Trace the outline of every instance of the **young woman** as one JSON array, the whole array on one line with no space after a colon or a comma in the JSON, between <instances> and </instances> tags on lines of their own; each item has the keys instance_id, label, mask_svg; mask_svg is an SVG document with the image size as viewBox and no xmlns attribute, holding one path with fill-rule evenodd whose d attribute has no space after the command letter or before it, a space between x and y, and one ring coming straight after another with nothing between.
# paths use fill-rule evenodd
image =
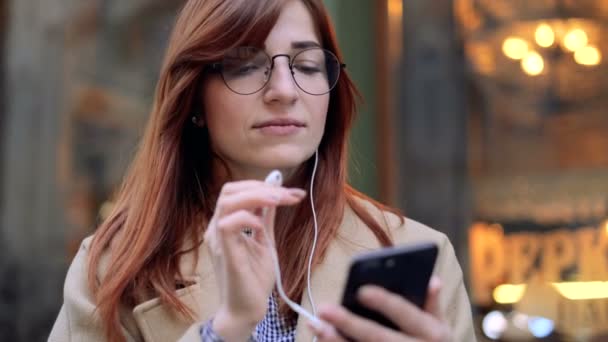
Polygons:
<instances>
[{"instance_id":1,"label":"young woman","mask_svg":"<svg viewBox=\"0 0 608 342\"><path fill-rule=\"evenodd\" d=\"M145 136L116 200L113 212L91 238L85 239L67 274L63 305L50 336L50 341L217 341L310 341L315 334L322 341L343 341L343 336L356 340L393 341L474 341L469 304L461 272L449 240L442 234L399 215L355 191L346 183L347 139L355 111L356 91L344 68L328 15L321 0L188 0L182 10L171 37ZM359 252L416 241L435 241L440 251L426 306L421 310L400 297L370 286L358 294L362 303L390 318L401 330L391 330L350 313L338 304L351 257ZM272 252L264 237L275 243L286 295L323 319L324 324L315 328L295 313L276 292ZM272 169L282 170L285 186L272 186L262 181Z\"/></svg>"}]
</instances>

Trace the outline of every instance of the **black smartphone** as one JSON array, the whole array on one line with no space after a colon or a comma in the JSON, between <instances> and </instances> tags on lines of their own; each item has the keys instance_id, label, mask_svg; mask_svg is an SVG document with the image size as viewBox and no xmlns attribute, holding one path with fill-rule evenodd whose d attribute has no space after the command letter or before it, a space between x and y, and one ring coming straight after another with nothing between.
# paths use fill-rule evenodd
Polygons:
<instances>
[{"instance_id":1,"label":"black smartphone","mask_svg":"<svg viewBox=\"0 0 608 342\"><path fill-rule=\"evenodd\" d=\"M384 248L380 250L361 254L354 257L352 261L343 295L342 304L353 313L375 321L388 327L398 330L397 326L391 321L379 313L371 310L359 304L356 295L359 288L364 285L377 285L402 296L419 307L424 307L428 286L434 267L438 252L437 244L431 243L421 243L412 245Z\"/></svg>"}]
</instances>

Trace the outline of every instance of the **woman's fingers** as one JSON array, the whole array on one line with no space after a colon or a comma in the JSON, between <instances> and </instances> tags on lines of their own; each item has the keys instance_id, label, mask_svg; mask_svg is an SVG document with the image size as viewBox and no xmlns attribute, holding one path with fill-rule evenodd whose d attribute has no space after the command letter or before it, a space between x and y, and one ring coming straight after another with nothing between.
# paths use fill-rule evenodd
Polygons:
<instances>
[{"instance_id":1,"label":"woman's fingers","mask_svg":"<svg viewBox=\"0 0 608 342\"><path fill-rule=\"evenodd\" d=\"M378 286L364 286L359 290L358 297L359 301L365 306L380 313L397 325L406 335L416 337L426 341L445 341L448 336L447 326L439 319L429 312L425 312L401 296L390 292ZM431 303L433 309L439 311L435 304ZM432 299L428 296L431 301L437 301L436 297ZM438 297L438 292L436 289L434 295Z\"/></svg>"},{"instance_id":2,"label":"woman's fingers","mask_svg":"<svg viewBox=\"0 0 608 342\"><path fill-rule=\"evenodd\" d=\"M263 186L266 184L262 181L252 180L243 180L245 181L228 182L224 184L220 192L220 196L224 195L228 195L233 193L237 193L248 189Z\"/></svg>"},{"instance_id":3,"label":"woman's fingers","mask_svg":"<svg viewBox=\"0 0 608 342\"><path fill-rule=\"evenodd\" d=\"M358 300L365 306L384 315L387 318L401 328L401 330L413 333L412 329L418 330L421 318L423 312L410 302L406 300L401 296L390 292L378 286L362 286L357 293Z\"/></svg>"},{"instance_id":4,"label":"woman's fingers","mask_svg":"<svg viewBox=\"0 0 608 342\"><path fill-rule=\"evenodd\" d=\"M281 189L285 190L290 189L296 189L302 191L304 191L300 189L294 188L287 188L266 183L262 181L250 180L244 180L246 181L229 182L225 183L222 188L220 192L219 197L234 194L253 189L268 188L273 189Z\"/></svg>"},{"instance_id":5,"label":"woman's fingers","mask_svg":"<svg viewBox=\"0 0 608 342\"><path fill-rule=\"evenodd\" d=\"M216 222L217 242L214 244L221 249L215 252L222 255L225 261L225 266L237 274L242 267L242 261L250 259L248 256L250 250L257 246L248 246L257 243L243 233L243 226L251 230L251 234L255 236L264 234L265 227L261 218L246 210L241 210L220 219Z\"/></svg>"},{"instance_id":6,"label":"woman's fingers","mask_svg":"<svg viewBox=\"0 0 608 342\"><path fill-rule=\"evenodd\" d=\"M308 328L313 332L319 342L347 342L336 330L332 325L325 323L318 325L313 324L309 321L306 322Z\"/></svg>"},{"instance_id":7,"label":"woman's fingers","mask_svg":"<svg viewBox=\"0 0 608 342\"><path fill-rule=\"evenodd\" d=\"M439 295L441 288L441 282L438 276L432 276L431 281L430 279L425 306L425 310L438 319L441 320L443 319L439 303Z\"/></svg>"},{"instance_id":8,"label":"woman's fingers","mask_svg":"<svg viewBox=\"0 0 608 342\"><path fill-rule=\"evenodd\" d=\"M216 222L216 230L218 234L225 238L235 234L243 234L243 229L246 228L256 231L264 230L264 223L260 217L247 210L241 210L219 218Z\"/></svg>"},{"instance_id":9,"label":"woman's fingers","mask_svg":"<svg viewBox=\"0 0 608 342\"><path fill-rule=\"evenodd\" d=\"M377 323L354 314L350 312L343 307L334 305L322 307L319 311L319 315L322 320L330 324L348 338L358 341L384 341L388 342L395 341L401 341L406 342L414 340L401 335L396 331L382 326Z\"/></svg>"},{"instance_id":10,"label":"woman's fingers","mask_svg":"<svg viewBox=\"0 0 608 342\"><path fill-rule=\"evenodd\" d=\"M306 196L306 192L300 189L289 189L265 185L266 186L259 186L240 191L240 192L222 195L218 200L216 207L216 212L223 216L239 210L254 210L258 208L268 207L282 205L292 205L298 203Z\"/></svg>"},{"instance_id":11,"label":"woman's fingers","mask_svg":"<svg viewBox=\"0 0 608 342\"><path fill-rule=\"evenodd\" d=\"M262 244L267 245L266 238L269 239L272 246L275 246L275 231L274 227L276 212L276 206L266 208L262 218L264 227L264 234L254 234L254 236L258 242Z\"/></svg>"},{"instance_id":12,"label":"woman's fingers","mask_svg":"<svg viewBox=\"0 0 608 342\"><path fill-rule=\"evenodd\" d=\"M218 199L214 214L205 233L204 239L209 242L210 246L214 246L215 235L218 230L218 225L224 230L234 230L252 229L256 227L242 224L253 217L249 216L247 220L240 214L234 217L231 215L243 211L248 211L254 216L261 216L262 208L274 208L280 205L293 205L298 203L306 196L306 192L300 189L292 188L291 189L273 186L257 181L241 181L243 182L228 183L224 186L229 190L223 192ZM274 225L274 215L272 215L271 220L264 220L266 225L269 226L268 221ZM240 189L240 192L235 192L235 189ZM254 234L257 236L263 236L263 234Z\"/></svg>"},{"instance_id":13,"label":"woman's fingers","mask_svg":"<svg viewBox=\"0 0 608 342\"><path fill-rule=\"evenodd\" d=\"M219 218L214 218L209 228L205 233L204 239L206 240L214 254L222 254L230 250L229 246L226 244L229 242L238 241L238 239L243 238L243 229L246 228L251 230L252 234L258 233L264 230L264 223L260 217L247 210L241 210Z\"/></svg>"}]
</instances>

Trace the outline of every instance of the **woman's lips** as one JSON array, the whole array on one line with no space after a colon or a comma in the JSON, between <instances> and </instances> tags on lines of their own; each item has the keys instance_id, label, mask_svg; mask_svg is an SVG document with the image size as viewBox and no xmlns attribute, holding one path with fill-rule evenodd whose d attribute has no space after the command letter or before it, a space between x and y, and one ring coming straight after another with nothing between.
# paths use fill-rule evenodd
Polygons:
<instances>
[{"instance_id":1,"label":"woman's lips","mask_svg":"<svg viewBox=\"0 0 608 342\"><path fill-rule=\"evenodd\" d=\"M286 136L295 134L307 126L302 122L291 119L286 119L279 119L269 120L255 125L252 127L265 135L278 136Z\"/></svg>"},{"instance_id":2,"label":"woman's lips","mask_svg":"<svg viewBox=\"0 0 608 342\"><path fill-rule=\"evenodd\" d=\"M280 136L286 136L295 134L299 132L304 126L288 125L267 125L255 129L265 135Z\"/></svg>"}]
</instances>

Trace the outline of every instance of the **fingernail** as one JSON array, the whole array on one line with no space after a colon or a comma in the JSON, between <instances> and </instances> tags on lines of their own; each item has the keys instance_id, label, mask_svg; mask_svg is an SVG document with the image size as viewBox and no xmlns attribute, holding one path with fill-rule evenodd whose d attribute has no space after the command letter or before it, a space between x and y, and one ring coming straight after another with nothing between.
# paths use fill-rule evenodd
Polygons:
<instances>
[{"instance_id":1,"label":"fingernail","mask_svg":"<svg viewBox=\"0 0 608 342\"><path fill-rule=\"evenodd\" d=\"M307 193L304 190L295 188L292 188L288 190L291 195L298 197L305 197Z\"/></svg>"},{"instance_id":2,"label":"fingernail","mask_svg":"<svg viewBox=\"0 0 608 342\"><path fill-rule=\"evenodd\" d=\"M359 299L365 301L373 300L374 297L376 293L376 289L370 286L362 286L358 291L357 296L358 294Z\"/></svg>"},{"instance_id":3,"label":"fingernail","mask_svg":"<svg viewBox=\"0 0 608 342\"><path fill-rule=\"evenodd\" d=\"M439 278L436 276L432 276L430 281L429 283L429 287L432 288L439 288L441 286L441 282Z\"/></svg>"}]
</instances>

